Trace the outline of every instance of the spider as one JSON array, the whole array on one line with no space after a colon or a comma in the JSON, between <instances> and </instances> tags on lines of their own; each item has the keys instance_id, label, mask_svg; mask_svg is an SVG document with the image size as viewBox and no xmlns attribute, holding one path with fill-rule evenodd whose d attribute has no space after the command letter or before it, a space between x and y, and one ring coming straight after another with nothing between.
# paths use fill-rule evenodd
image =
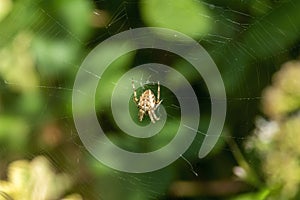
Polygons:
<instances>
[{"instance_id":1,"label":"spider","mask_svg":"<svg viewBox=\"0 0 300 200\"><path fill-rule=\"evenodd\" d=\"M157 101L154 94L150 89L149 89L143 92L139 99L137 97L134 81L132 79L132 86L134 91L134 95L133 100L137 105L139 109L139 114L138 112L139 120L142 121L145 114L148 114L150 118L152 123L154 123L160 119L161 118L157 117L154 111L158 108L162 101L161 99L160 101L160 85L158 81L157 97Z\"/></svg>"}]
</instances>

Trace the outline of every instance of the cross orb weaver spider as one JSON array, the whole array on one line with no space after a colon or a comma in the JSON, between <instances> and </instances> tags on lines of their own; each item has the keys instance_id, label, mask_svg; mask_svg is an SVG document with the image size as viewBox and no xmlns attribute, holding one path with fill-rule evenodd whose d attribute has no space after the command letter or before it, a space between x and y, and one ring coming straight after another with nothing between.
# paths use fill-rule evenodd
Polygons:
<instances>
[{"instance_id":1,"label":"cross orb weaver spider","mask_svg":"<svg viewBox=\"0 0 300 200\"><path fill-rule=\"evenodd\" d=\"M145 114L148 114L150 118L152 123L155 123L156 120L157 122L160 118L156 116L155 111L159 106L161 104L162 100L160 100L160 85L158 81L157 97L157 101L154 94L150 89L149 89L143 92L139 99L137 97L134 81L132 79L132 86L134 91L134 95L133 100L137 105L139 109L139 114L138 112L139 120L140 121L142 121Z\"/></svg>"}]
</instances>

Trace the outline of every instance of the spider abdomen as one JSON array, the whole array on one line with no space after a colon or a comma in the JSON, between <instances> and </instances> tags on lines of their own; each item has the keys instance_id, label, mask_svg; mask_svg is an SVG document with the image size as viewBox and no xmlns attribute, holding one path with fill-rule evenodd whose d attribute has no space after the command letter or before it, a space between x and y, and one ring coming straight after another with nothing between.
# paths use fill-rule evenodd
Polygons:
<instances>
[{"instance_id":1,"label":"spider abdomen","mask_svg":"<svg viewBox=\"0 0 300 200\"><path fill-rule=\"evenodd\" d=\"M153 92L149 89L143 92L139 98L138 100L135 88L133 80L132 82L132 86L134 91L134 95L133 100L138 106L139 110L138 117L139 115L139 120L142 121L145 114L148 114L150 118L152 123L155 123L156 120L157 122L160 118L156 116L155 111L158 107L161 104L162 100L160 100L160 86L158 81L157 96L157 101Z\"/></svg>"},{"instance_id":2,"label":"spider abdomen","mask_svg":"<svg viewBox=\"0 0 300 200\"><path fill-rule=\"evenodd\" d=\"M140 100L139 101L138 106L145 111L153 110L154 109L156 104L155 97L155 96L151 90L149 90L151 89L147 90L140 96Z\"/></svg>"}]
</instances>

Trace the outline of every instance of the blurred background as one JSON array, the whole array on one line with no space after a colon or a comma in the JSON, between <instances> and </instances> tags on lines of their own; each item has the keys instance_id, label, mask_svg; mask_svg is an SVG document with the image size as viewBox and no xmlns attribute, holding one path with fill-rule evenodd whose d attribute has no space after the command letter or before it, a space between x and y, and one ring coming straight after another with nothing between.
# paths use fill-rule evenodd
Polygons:
<instances>
[{"instance_id":1,"label":"blurred background","mask_svg":"<svg viewBox=\"0 0 300 200\"><path fill-rule=\"evenodd\" d=\"M300 0L227 0L223 1L211 0L57 0L50 1L10 0L0 0L0 199L30 200L77 199L99 200L126 199L134 200L159 199L239 200L266 199L300 199L300 174L300 63L299 59L300 49ZM188 151L174 163L158 171L141 174L133 174L116 171L104 166L91 155L82 144L76 131L72 117L72 89L76 74L85 57L93 48L106 39L120 32L140 27L162 27L177 30L191 37L202 45L214 60L218 67L225 84L227 96L227 117L221 137L211 153L201 160L197 157L204 135L198 134ZM169 52L152 49L148 49L130 53L117 59L101 79L95 99L98 120L111 140L123 148L137 152L144 152L160 148L169 142L176 133L180 120L180 107L174 94L162 86L161 98L166 102L164 106L168 114L167 122L159 137L138 141L127 136L119 130L112 117L110 105L111 95L117 81L125 72L138 65L151 62L163 63L179 71L191 84L198 98L201 115L198 132L205 133L209 124L211 104L207 88L201 76L184 60ZM136 105L132 102L130 106L133 121L143 126L151 122L148 116L142 123L138 122ZM137 82L156 82L155 77L141 77ZM107 49L107 55L114 54L116 46ZM156 95L156 85L146 84L145 87L152 89ZM138 88L138 97L144 89Z\"/></svg>"}]
</instances>

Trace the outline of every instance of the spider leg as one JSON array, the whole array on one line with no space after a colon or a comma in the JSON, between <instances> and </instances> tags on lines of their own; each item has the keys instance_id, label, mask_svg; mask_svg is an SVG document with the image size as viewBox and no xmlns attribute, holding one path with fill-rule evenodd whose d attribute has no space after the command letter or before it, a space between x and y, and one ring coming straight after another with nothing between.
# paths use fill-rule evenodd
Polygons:
<instances>
[{"instance_id":1,"label":"spider leg","mask_svg":"<svg viewBox=\"0 0 300 200\"><path fill-rule=\"evenodd\" d=\"M161 100L158 102L157 103L154 108L153 110L156 110L159 106L163 100Z\"/></svg>"},{"instance_id":2,"label":"spider leg","mask_svg":"<svg viewBox=\"0 0 300 200\"><path fill-rule=\"evenodd\" d=\"M153 116L153 118L157 121L161 118L157 117L154 111L155 110L151 110L151 112Z\"/></svg>"},{"instance_id":3,"label":"spider leg","mask_svg":"<svg viewBox=\"0 0 300 200\"><path fill-rule=\"evenodd\" d=\"M159 103L160 101L160 85L158 80L158 84L157 95L157 99L156 103Z\"/></svg>"},{"instance_id":4,"label":"spider leg","mask_svg":"<svg viewBox=\"0 0 300 200\"><path fill-rule=\"evenodd\" d=\"M142 109L139 110L139 114L138 117L139 115L139 119L141 122L145 113Z\"/></svg>"},{"instance_id":5,"label":"spider leg","mask_svg":"<svg viewBox=\"0 0 300 200\"><path fill-rule=\"evenodd\" d=\"M133 79L132 80L132 86L134 91L134 95L133 100L137 105L138 101L138 100L136 91Z\"/></svg>"},{"instance_id":6,"label":"spider leg","mask_svg":"<svg viewBox=\"0 0 300 200\"><path fill-rule=\"evenodd\" d=\"M155 123L155 121L153 117L152 113L149 109L148 114L150 118L152 123Z\"/></svg>"}]
</instances>

